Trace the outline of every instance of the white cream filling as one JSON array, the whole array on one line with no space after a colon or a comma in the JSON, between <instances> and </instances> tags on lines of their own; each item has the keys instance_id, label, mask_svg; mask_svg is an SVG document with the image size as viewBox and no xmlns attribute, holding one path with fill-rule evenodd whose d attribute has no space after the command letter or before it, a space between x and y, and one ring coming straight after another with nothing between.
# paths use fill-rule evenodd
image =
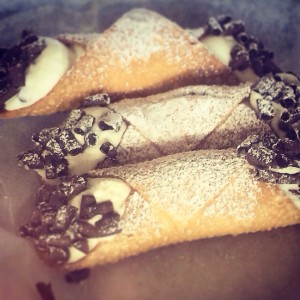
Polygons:
<instances>
[{"instance_id":1,"label":"white cream filling","mask_svg":"<svg viewBox=\"0 0 300 300\"><path fill-rule=\"evenodd\" d=\"M297 208L300 209L300 200L299 195L297 195L291 192L290 190L298 190L299 188L298 184L278 184L279 188L285 193Z\"/></svg>"},{"instance_id":2,"label":"white cream filling","mask_svg":"<svg viewBox=\"0 0 300 300\"><path fill-rule=\"evenodd\" d=\"M94 133L97 135L97 143L93 146L89 145L84 151L74 156L69 154L65 156L69 164L69 173L73 175L80 175L96 168L98 163L104 160L106 156L100 149L101 145L106 142L110 142L114 147L117 147L121 141L123 135L127 128L125 123L123 120L119 131L111 130L101 130L98 125L103 116L108 113L113 111L108 108L104 107L91 107L83 109L87 115L91 115L95 117L95 121L91 129L87 134ZM54 180L46 180L45 169L34 169L47 183L51 184L55 184L57 182ZM84 144L84 136L76 133L73 130L73 133L77 141L82 145ZM43 154L44 156L48 153L45 150Z\"/></svg>"},{"instance_id":3,"label":"white cream filling","mask_svg":"<svg viewBox=\"0 0 300 300\"><path fill-rule=\"evenodd\" d=\"M206 45L209 50L224 64L228 66L230 62L231 58L231 49L239 43L231 36L226 36L222 35L218 36L209 35L199 39L201 42ZM253 82L259 79L259 78L250 67L249 67L242 71L236 70L232 72L237 76L240 81L245 82L249 81Z\"/></svg>"},{"instance_id":4,"label":"white cream filling","mask_svg":"<svg viewBox=\"0 0 300 300\"><path fill-rule=\"evenodd\" d=\"M35 103L48 94L66 72L70 69L74 62L84 51L82 47L78 45L71 47L67 47L62 43L55 39L44 37L42 39L46 41L46 46L41 53L30 66L26 69L25 85L21 87L18 93L5 102L5 109L9 111L26 107Z\"/></svg>"},{"instance_id":5,"label":"white cream filling","mask_svg":"<svg viewBox=\"0 0 300 300\"><path fill-rule=\"evenodd\" d=\"M101 107L92 107L84 109L86 113L94 116L95 120L94 124L89 133L97 133L98 139L96 145L87 147L83 152L75 156L69 155L65 157L69 163L69 170L71 174L79 175L91 170L95 168L99 162L103 161L106 155L100 151L100 146L106 142L110 142L114 147L118 146L125 131L127 127L124 121L121 126L120 131L111 130L107 130L103 131L99 128L98 124L102 117L102 116L111 111L110 109ZM74 133L76 138L82 145L83 139L82 135Z\"/></svg>"},{"instance_id":6,"label":"white cream filling","mask_svg":"<svg viewBox=\"0 0 300 300\"><path fill-rule=\"evenodd\" d=\"M69 204L79 209L80 209L81 199L82 195L92 195L95 197L97 204L108 200L112 202L115 213L116 211L121 217L125 211L125 205L126 199L130 196L131 189L123 180L116 178L89 178L88 181L87 189L74 197L74 198L70 200ZM73 247L69 247L70 255L68 262L71 263L77 261L85 256L86 254L79 250ZM110 236L95 238L89 238L88 241L89 251L93 250L99 242L106 240L113 239L116 235L110 235ZM101 216L97 216L88 221L93 225L96 221L101 219Z\"/></svg>"}]
</instances>

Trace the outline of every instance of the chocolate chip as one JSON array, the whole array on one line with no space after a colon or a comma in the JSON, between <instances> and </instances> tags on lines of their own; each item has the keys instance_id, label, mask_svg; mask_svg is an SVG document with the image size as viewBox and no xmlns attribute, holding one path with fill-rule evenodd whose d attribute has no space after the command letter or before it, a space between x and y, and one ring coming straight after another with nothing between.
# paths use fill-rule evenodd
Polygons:
<instances>
[{"instance_id":1,"label":"chocolate chip","mask_svg":"<svg viewBox=\"0 0 300 300\"><path fill-rule=\"evenodd\" d=\"M55 221L51 227L51 231L54 232L60 232L65 231L74 220L77 215L78 210L76 207L69 205L62 205L58 210L55 219Z\"/></svg>"},{"instance_id":2,"label":"chocolate chip","mask_svg":"<svg viewBox=\"0 0 300 300\"><path fill-rule=\"evenodd\" d=\"M68 129L73 129L73 128L77 123L85 114L85 112L81 109L75 109L71 111L65 122L64 127Z\"/></svg>"},{"instance_id":3,"label":"chocolate chip","mask_svg":"<svg viewBox=\"0 0 300 300\"><path fill-rule=\"evenodd\" d=\"M78 231L83 237L88 238L92 238L99 237L97 230L97 228L91 224L87 222L82 220L79 220L77 221Z\"/></svg>"},{"instance_id":4,"label":"chocolate chip","mask_svg":"<svg viewBox=\"0 0 300 300\"><path fill-rule=\"evenodd\" d=\"M46 250L41 249L37 247L40 251L42 251L45 258L50 264L62 264L67 262L69 258L70 255L69 250L68 248L59 248L52 246L48 246Z\"/></svg>"},{"instance_id":5,"label":"chocolate chip","mask_svg":"<svg viewBox=\"0 0 300 300\"><path fill-rule=\"evenodd\" d=\"M280 103L282 106L282 107L286 108L290 108L295 106L296 105L296 101L295 98L290 98L286 97L288 98L283 98L280 102Z\"/></svg>"},{"instance_id":6,"label":"chocolate chip","mask_svg":"<svg viewBox=\"0 0 300 300\"><path fill-rule=\"evenodd\" d=\"M260 137L263 146L271 150L282 151L285 149L283 144L281 140L273 133L267 133Z\"/></svg>"},{"instance_id":7,"label":"chocolate chip","mask_svg":"<svg viewBox=\"0 0 300 300\"><path fill-rule=\"evenodd\" d=\"M74 127L74 132L78 134L83 135L90 131L95 121L95 118L91 115L85 115L80 119Z\"/></svg>"},{"instance_id":8,"label":"chocolate chip","mask_svg":"<svg viewBox=\"0 0 300 300\"><path fill-rule=\"evenodd\" d=\"M36 240L36 246L41 249L45 249L49 247L53 247L56 249L64 248L68 248L71 244L71 240L70 237L66 236L63 236L59 234L48 234L44 236L40 236L38 240Z\"/></svg>"},{"instance_id":9,"label":"chocolate chip","mask_svg":"<svg viewBox=\"0 0 300 300\"><path fill-rule=\"evenodd\" d=\"M99 123L99 128L102 130L113 130L117 132L120 130L123 120L120 114L119 114L111 111L106 114L102 116L101 120Z\"/></svg>"},{"instance_id":10,"label":"chocolate chip","mask_svg":"<svg viewBox=\"0 0 300 300\"><path fill-rule=\"evenodd\" d=\"M38 143L42 145L43 146L45 146L47 142L51 139L55 139L58 135L60 133L61 129L57 127L52 127L54 128L47 128L42 130L38 133L33 135L32 138L33 141Z\"/></svg>"},{"instance_id":11,"label":"chocolate chip","mask_svg":"<svg viewBox=\"0 0 300 300\"><path fill-rule=\"evenodd\" d=\"M224 34L226 35L230 35L235 36L239 34L240 33L245 31L245 26L243 22L241 21L232 21L224 25Z\"/></svg>"},{"instance_id":12,"label":"chocolate chip","mask_svg":"<svg viewBox=\"0 0 300 300\"><path fill-rule=\"evenodd\" d=\"M80 211L80 218L85 219L89 219L95 216L96 215L103 215L114 211L113 206L111 201L106 201L98 203L96 201L95 197L91 195L83 195L81 200Z\"/></svg>"},{"instance_id":13,"label":"chocolate chip","mask_svg":"<svg viewBox=\"0 0 300 300\"><path fill-rule=\"evenodd\" d=\"M223 25L222 26L231 21L232 19L233 18L227 15L218 15L220 16L216 16L218 17L216 18L219 24Z\"/></svg>"},{"instance_id":14,"label":"chocolate chip","mask_svg":"<svg viewBox=\"0 0 300 300\"><path fill-rule=\"evenodd\" d=\"M250 62L248 52L240 45L235 45L231 50L231 59L229 63L229 66L234 70L243 70L250 66Z\"/></svg>"},{"instance_id":15,"label":"chocolate chip","mask_svg":"<svg viewBox=\"0 0 300 300\"><path fill-rule=\"evenodd\" d=\"M48 150L52 156L53 157L58 160L58 159L62 159L65 155L64 150L61 146L59 142L57 142L57 140L53 138L52 138L48 140L48 141L45 145L45 150Z\"/></svg>"},{"instance_id":16,"label":"chocolate chip","mask_svg":"<svg viewBox=\"0 0 300 300\"><path fill-rule=\"evenodd\" d=\"M71 283L75 283L77 284L84 280L86 280L90 275L90 269L86 268L83 269L75 270L66 274L65 277L66 282Z\"/></svg>"},{"instance_id":17,"label":"chocolate chip","mask_svg":"<svg viewBox=\"0 0 300 300\"><path fill-rule=\"evenodd\" d=\"M89 247L87 239L80 239L82 240L75 241L72 245L77 249L86 254L88 254L89 250Z\"/></svg>"},{"instance_id":18,"label":"chocolate chip","mask_svg":"<svg viewBox=\"0 0 300 300\"><path fill-rule=\"evenodd\" d=\"M88 133L85 137L85 142L87 146L95 146L97 144L98 138L97 134L93 132L92 133Z\"/></svg>"},{"instance_id":19,"label":"chocolate chip","mask_svg":"<svg viewBox=\"0 0 300 300\"><path fill-rule=\"evenodd\" d=\"M246 32L242 32L238 34L235 37L236 40L243 45L247 47L248 47L249 42L249 38L248 34L244 33ZM252 54L251 51L253 52L253 50L255 50L250 48L252 47L253 48L252 44L253 44L255 43L251 43L249 50L249 55L250 57L253 56L253 53ZM258 48L256 44L255 45L255 49L258 54Z\"/></svg>"},{"instance_id":20,"label":"chocolate chip","mask_svg":"<svg viewBox=\"0 0 300 300\"><path fill-rule=\"evenodd\" d=\"M83 147L82 146L76 139L73 133L68 129L63 129L59 134L57 139L62 149L67 153L74 156L77 155L83 151Z\"/></svg>"},{"instance_id":21,"label":"chocolate chip","mask_svg":"<svg viewBox=\"0 0 300 300\"><path fill-rule=\"evenodd\" d=\"M271 120L275 115L275 110L272 103L272 99L270 97L266 97L266 98L257 99L256 102L257 102L258 114L259 118L266 121Z\"/></svg>"},{"instance_id":22,"label":"chocolate chip","mask_svg":"<svg viewBox=\"0 0 300 300\"><path fill-rule=\"evenodd\" d=\"M260 168L264 168L269 166L272 165L275 160L276 156L275 152L271 150L266 148L266 147L255 146L251 148L250 148L246 155L246 158L249 163L250 164L256 167Z\"/></svg>"},{"instance_id":23,"label":"chocolate chip","mask_svg":"<svg viewBox=\"0 0 300 300\"><path fill-rule=\"evenodd\" d=\"M42 299L43 300L55 300L55 298L52 289L51 283L46 284L46 283L41 282L37 282L36 287L37 290Z\"/></svg>"},{"instance_id":24,"label":"chocolate chip","mask_svg":"<svg viewBox=\"0 0 300 300\"><path fill-rule=\"evenodd\" d=\"M252 86L252 89L263 96L268 95L269 95L269 91L273 85L276 81L273 76L269 75L265 76L263 76L259 81Z\"/></svg>"},{"instance_id":25,"label":"chocolate chip","mask_svg":"<svg viewBox=\"0 0 300 300\"><path fill-rule=\"evenodd\" d=\"M109 142L107 142L103 143L100 147L100 151L104 153L109 158L113 160L116 160L117 158L117 151L115 147Z\"/></svg>"},{"instance_id":26,"label":"chocolate chip","mask_svg":"<svg viewBox=\"0 0 300 300\"><path fill-rule=\"evenodd\" d=\"M2 71L1 82L0 101L2 110L5 108L4 103L6 101L18 92L21 86L25 85L25 74L28 67L36 58L42 51L46 47L45 41L39 39L31 33L25 36L24 36L20 43L9 48L2 51L0 64Z\"/></svg>"},{"instance_id":27,"label":"chocolate chip","mask_svg":"<svg viewBox=\"0 0 300 300\"><path fill-rule=\"evenodd\" d=\"M39 153L34 150L28 150L28 151L21 153L17 155L17 159L23 163L25 165L31 169L43 169L44 165L44 159Z\"/></svg>"},{"instance_id":28,"label":"chocolate chip","mask_svg":"<svg viewBox=\"0 0 300 300\"><path fill-rule=\"evenodd\" d=\"M237 148L237 151L238 155L244 154L247 153L250 148L259 143L260 139L259 135L250 135L252 136L248 136Z\"/></svg>"},{"instance_id":29,"label":"chocolate chip","mask_svg":"<svg viewBox=\"0 0 300 300\"><path fill-rule=\"evenodd\" d=\"M86 189L87 183L87 179L84 175L80 176L74 175L75 176L71 176L64 178L58 186L58 190L59 194L64 196L69 197L77 194L81 192L85 189Z\"/></svg>"},{"instance_id":30,"label":"chocolate chip","mask_svg":"<svg viewBox=\"0 0 300 300\"><path fill-rule=\"evenodd\" d=\"M288 166L291 162L291 160L283 153L276 155L276 162L279 168L284 168Z\"/></svg>"},{"instance_id":31,"label":"chocolate chip","mask_svg":"<svg viewBox=\"0 0 300 300\"><path fill-rule=\"evenodd\" d=\"M44 167L45 171L45 175L47 179L54 179L58 177L59 176L64 176L68 175L69 171L68 166L68 161L65 159L64 158L60 159L56 159L54 156L50 155L46 155L44 159L45 161Z\"/></svg>"},{"instance_id":32,"label":"chocolate chip","mask_svg":"<svg viewBox=\"0 0 300 300\"><path fill-rule=\"evenodd\" d=\"M87 98L84 98L82 105L82 107L86 108L89 107L104 107L110 104L111 101L109 95L104 93L102 94L98 94L86 97Z\"/></svg>"},{"instance_id":33,"label":"chocolate chip","mask_svg":"<svg viewBox=\"0 0 300 300\"><path fill-rule=\"evenodd\" d=\"M211 16L208 20L208 33L215 35L219 35L223 32L223 28L222 27L216 18L212 17Z\"/></svg>"},{"instance_id":34,"label":"chocolate chip","mask_svg":"<svg viewBox=\"0 0 300 300\"><path fill-rule=\"evenodd\" d=\"M113 212L104 215L101 220L97 221L95 225L97 228L98 236L101 237L112 235L120 232L121 230L119 226L120 217L118 213Z\"/></svg>"}]
</instances>

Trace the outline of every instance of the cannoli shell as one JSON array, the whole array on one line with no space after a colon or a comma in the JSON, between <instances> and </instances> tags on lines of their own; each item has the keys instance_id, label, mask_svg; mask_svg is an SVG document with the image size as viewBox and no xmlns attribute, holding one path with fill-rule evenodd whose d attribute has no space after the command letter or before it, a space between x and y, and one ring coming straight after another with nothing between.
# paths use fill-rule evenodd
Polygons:
<instances>
[{"instance_id":1,"label":"cannoli shell","mask_svg":"<svg viewBox=\"0 0 300 300\"><path fill-rule=\"evenodd\" d=\"M244 159L237 157L234 150L211 150L177 154L138 164L106 169L96 170L89 173L89 177L117 177L125 181L132 188L132 193L127 200L125 213L121 220L122 232L116 235L111 239L99 243L94 250L81 260L73 264L65 265L66 269L74 269L112 262L162 246L196 239L255 232L298 223L300 222L300 212L283 192L274 185L258 181L252 174L248 164Z\"/></svg>"},{"instance_id":2,"label":"cannoli shell","mask_svg":"<svg viewBox=\"0 0 300 300\"><path fill-rule=\"evenodd\" d=\"M156 13L145 9L134 9L127 13L114 23L111 27L101 34L90 34L85 37L80 35L64 35L59 38L67 43L80 43L86 48L85 53L76 60L72 67L46 96L31 106L17 110L2 112L0 117L14 117L28 115L38 115L49 114L59 111L65 111L78 106L83 97L100 92L108 92L114 101L127 97L135 97L144 96L192 84L235 84L237 80L230 70L210 53L207 48L194 37L176 24Z\"/></svg>"}]
</instances>

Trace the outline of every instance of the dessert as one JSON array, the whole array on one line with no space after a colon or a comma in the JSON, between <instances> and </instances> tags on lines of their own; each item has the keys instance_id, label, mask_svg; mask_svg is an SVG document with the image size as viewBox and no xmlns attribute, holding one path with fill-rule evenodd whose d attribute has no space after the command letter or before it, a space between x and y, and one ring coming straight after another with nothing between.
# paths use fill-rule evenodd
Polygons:
<instances>
[{"instance_id":1,"label":"dessert","mask_svg":"<svg viewBox=\"0 0 300 300\"><path fill-rule=\"evenodd\" d=\"M241 20L234 21L230 16L221 15L221 16L209 18L205 26L191 31L198 39L201 43L205 44L210 51L221 61L227 66L231 68L234 74L238 77L241 82L247 82L245 81L255 82L261 77L269 73L276 73L281 71L274 61L274 53L264 48L264 45L261 40L247 33L245 29L245 25Z\"/></svg>"},{"instance_id":2,"label":"dessert","mask_svg":"<svg viewBox=\"0 0 300 300\"><path fill-rule=\"evenodd\" d=\"M65 268L78 269L111 262L155 248L174 243L208 237L251 232L299 223L300 219L300 211L296 208L283 191L275 185L261 181L251 172L252 168L244 158L238 157L234 149L187 152L159 158L154 160L132 165L95 170L84 176L73 176L62 179L58 187L44 186L39 192L31 221L21 228L22 236L32 238L38 251L47 262Z\"/></svg>"},{"instance_id":3,"label":"dessert","mask_svg":"<svg viewBox=\"0 0 300 300\"><path fill-rule=\"evenodd\" d=\"M247 84L233 87L223 86L193 86L177 89L172 91L143 98L127 99L111 104L107 94L99 94L85 98L80 108L72 111L60 127L46 128L33 135L32 139L36 147L20 154L19 159L25 166L36 171L45 179L49 180L68 175L80 175L98 167L105 167L149 160L165 155L199 149L236 147L240 143L250 134L256 134L263 133L269 127L257 119L254 112L245 102L249 101L250 88ZM228 123L232 123L232 119L236 126L228 131L227 144L225 143L226 139L219 136L219 128Z\"/></svg>"},{"instance_id":4,"label":"dessert","mask_svg":"<svg viewBox=\"0 0 300 300\"><path fill-rule=\"evenodd\" d=\"M127 13L114 23L111 27L101 34L77 35L62 35L58 37L60 44L69 46L80 45L80 55L72 60L71 65L66 63L66 57L61 58L62 64L68 64L61 74L55 74L60 80L49 86L47 92L36 95L35 100L28 100L19 94L20 85L15 87L16 97L12 100L2 99L2 108L1 117L12 117L28 115L39 115L68 110L77 106L81 98L100 92L108 92L115 101L127 97L143 96L172 89L191 84L232 84L237 82L236 78L226 66L210 53L205 46L197 41L194 37L174 23L154 12L143 9L134 9ZM32 84L36 87L47 81L43 75L36 75L32 80L27 92L29 95L33 93ZM53 59L46 61L48 69L53 63ZM1 89L7 89L6 84Z\"/></svg>"}]
</instances>

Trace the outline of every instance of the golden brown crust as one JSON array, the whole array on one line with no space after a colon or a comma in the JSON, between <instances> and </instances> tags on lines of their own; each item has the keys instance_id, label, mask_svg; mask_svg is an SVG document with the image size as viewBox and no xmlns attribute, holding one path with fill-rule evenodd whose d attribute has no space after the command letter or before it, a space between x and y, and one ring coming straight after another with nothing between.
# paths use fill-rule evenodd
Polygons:
<instances>
[{"instance_id":1,"label":"golden brown crust","mask_svg":"<svg viewBox=\"0 0 300 300\"><path fill-rule=\"evenodd\" d=\"M8 111L1 113L1 117L15 117L27 115L39 115L68 110L78 106L82 98L88 95L100 92L108 92L115 101L127 97L145 96L151 94L193 84L235 84L237 80L227 67L210 54L206 47L199 42L194 37L174 23L155 13L144 9L135 9L126 14L102 34L91 34L84 37L80 35L61 36L61 41L73 43L87 44L86 52L75 62L73 66L44 98L29 107L13 111Z\"/></svg>"}]
</instances>

